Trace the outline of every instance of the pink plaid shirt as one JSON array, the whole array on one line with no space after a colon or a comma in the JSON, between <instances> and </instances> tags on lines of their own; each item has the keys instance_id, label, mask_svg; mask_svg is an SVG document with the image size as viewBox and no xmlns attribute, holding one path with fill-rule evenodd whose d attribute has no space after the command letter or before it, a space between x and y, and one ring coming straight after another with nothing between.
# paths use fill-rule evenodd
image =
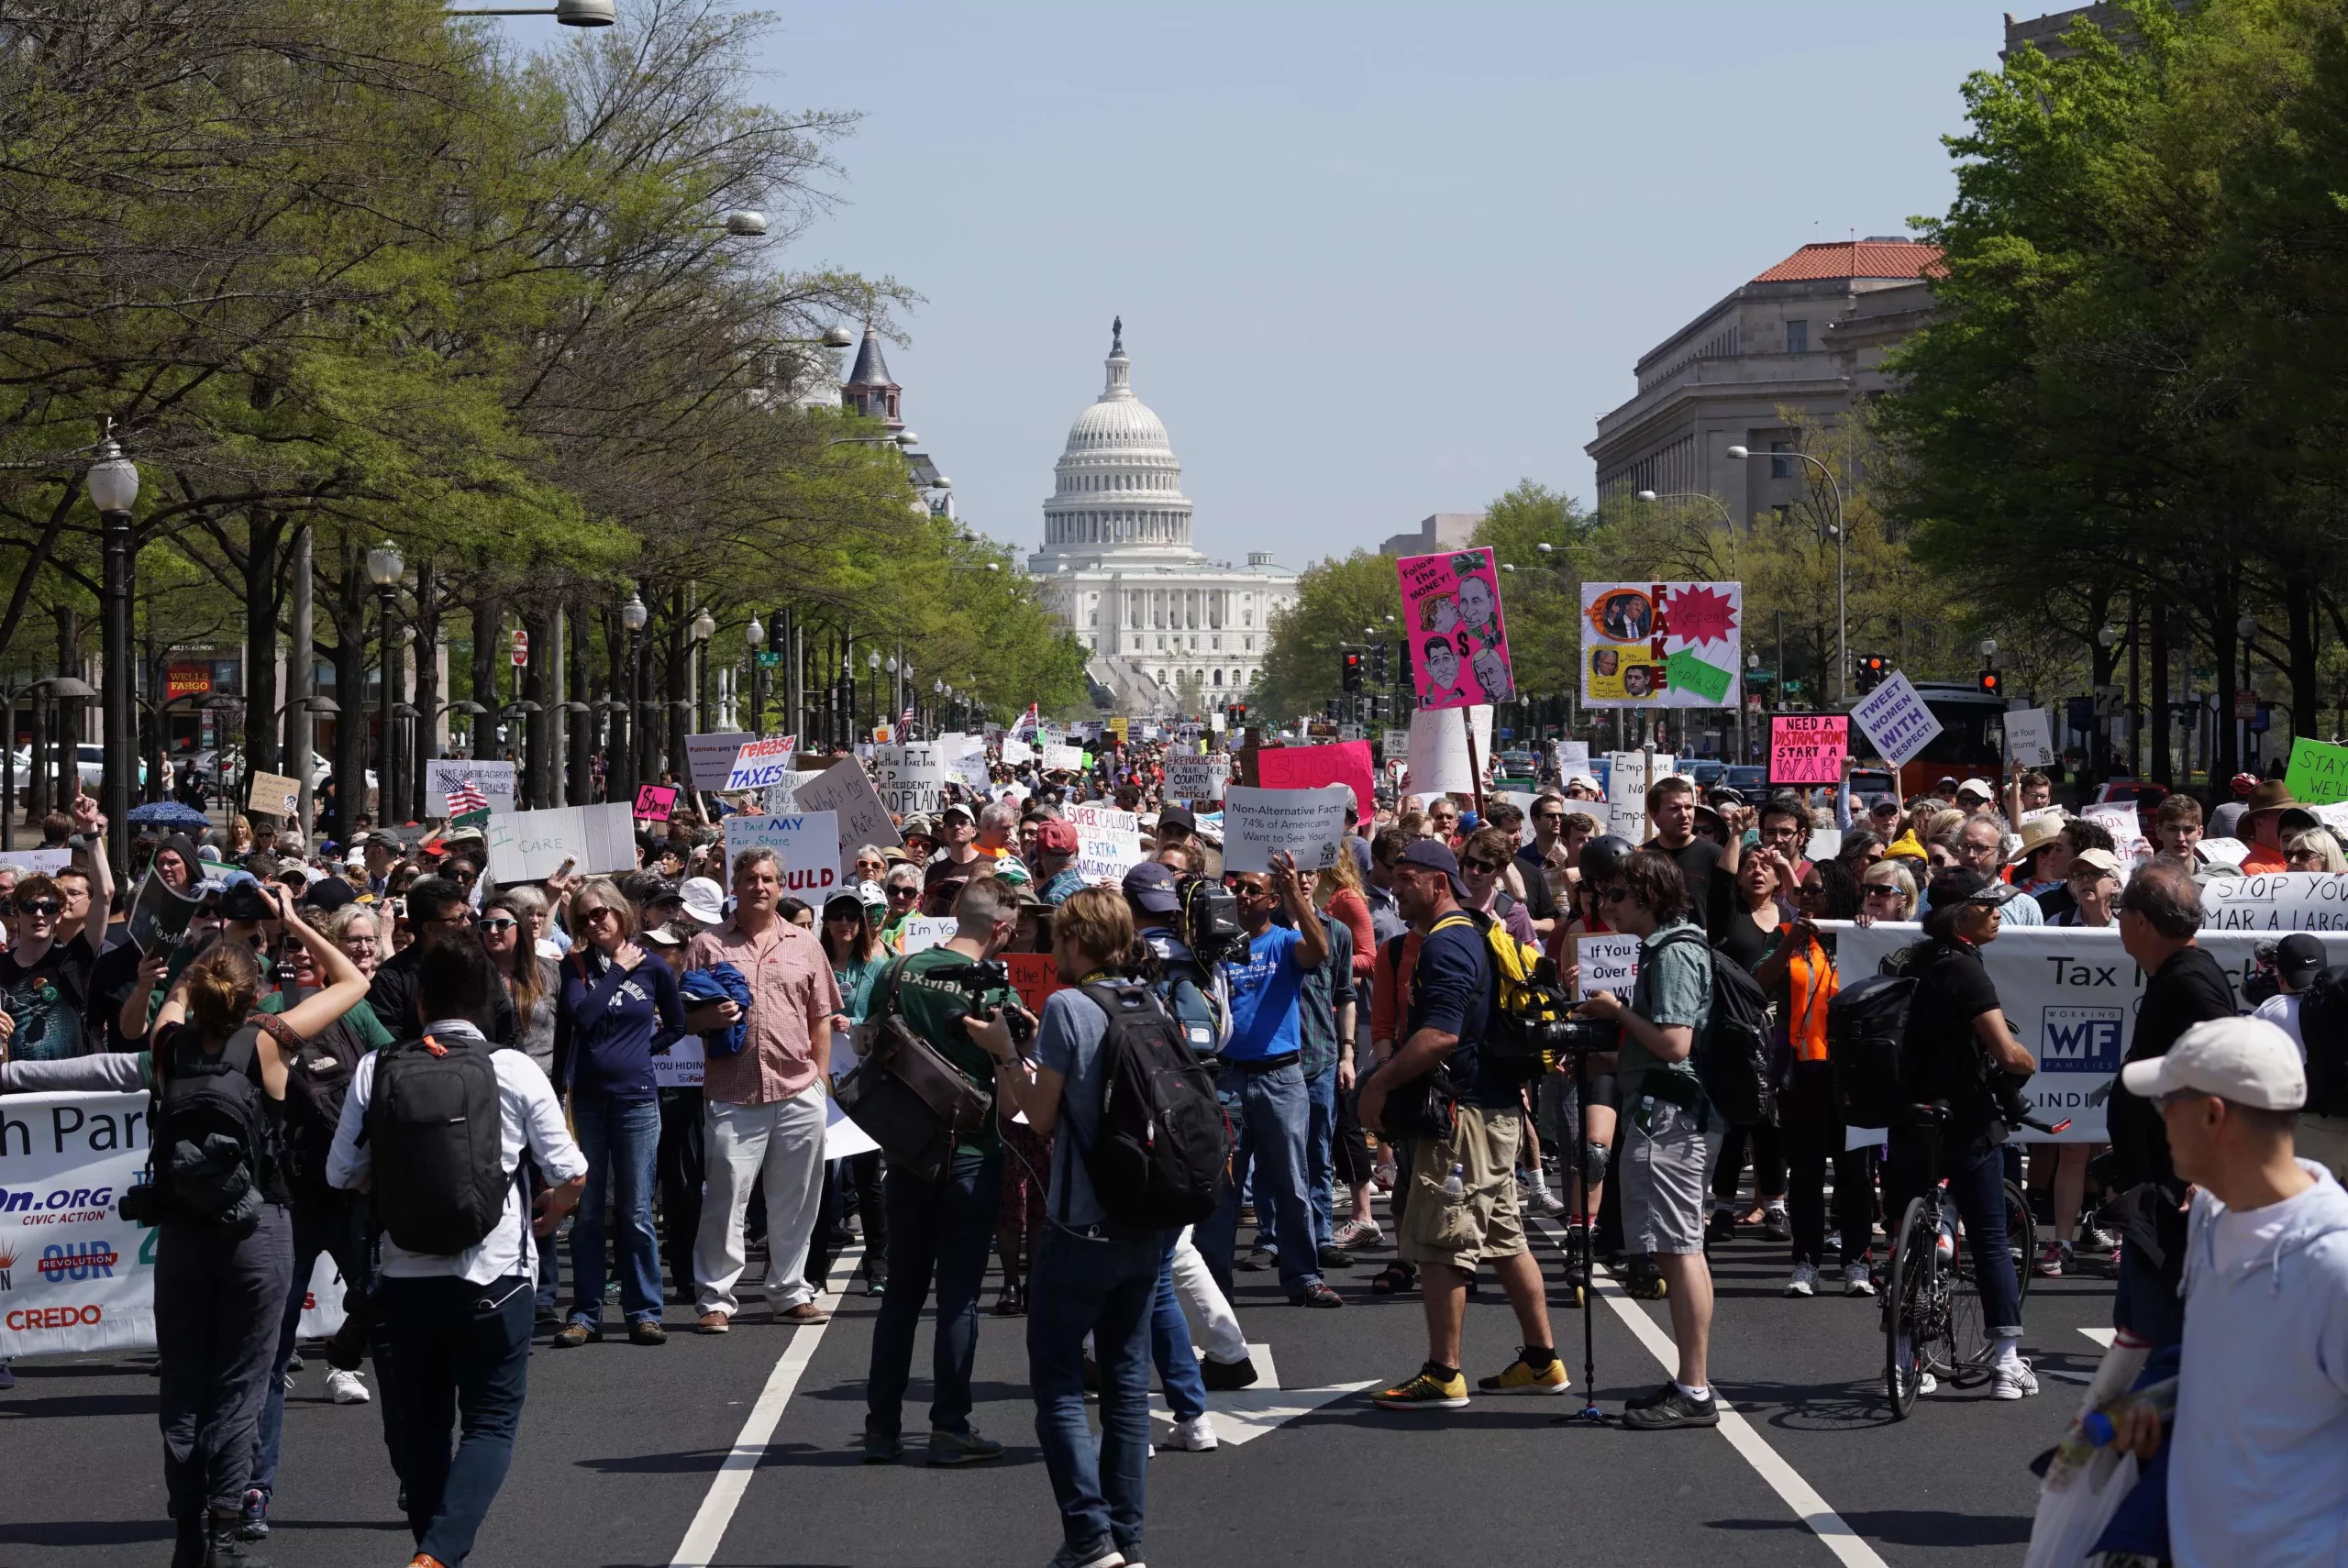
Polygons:
<instances>
[{"instance_id":1,"label":"pink plaid shirt","mask_svg":"<svg viewBox=\"0 0 2348 1568\"><path fill-rule=\"evenodd\" d=\"M704 1095L711 1099L750 1106L789 1099L806 1089L818 1077L813 1043L829 1037L831 1016L842 1010L833 972L819 940L779 917L766 932L753 938L731 922L696 936L688 948L685 969L704 969L729 961L747 977L752 999L744 1049L734 1056L709 1056L704 1068Z\"/></svg>"}]
</instances>

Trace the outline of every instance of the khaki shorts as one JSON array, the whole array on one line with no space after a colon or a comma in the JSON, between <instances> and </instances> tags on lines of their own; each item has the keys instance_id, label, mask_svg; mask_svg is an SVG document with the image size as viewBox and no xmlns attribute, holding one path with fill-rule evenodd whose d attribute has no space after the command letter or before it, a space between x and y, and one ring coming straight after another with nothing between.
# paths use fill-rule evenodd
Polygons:
<instances>
[{"instance_id":1,"label":"khaki shorts","mask_svg":"<svg viewBox=\"0 0 2348 1568\"><path fill-rule=\"evenodd\" d=\"M1702 1253L1707 1193L1711 1173L1722 1147L1725 1129L1712 1117L1709 1130L1699 1133L1697 1115L1672 1103L1643 1094L1627 1099L1616 1136L1621 1148L1620 1193L1625 1251L1635 1253L1691 1254Z\"/></svg>"},{"instance_id":2,"label":"khaki shorts","mask_svg":"<svg viewBox=\"0 0 2348 1568\"><path fill-rule=\"evenodd\" d=\"M1438 1264L1470 1273L1479 1262L1528 1252L1513 1173L1523 1132L1523 1110L1458 1107L1453 1135L1444 1140L1419 1139L1412 1144L1410 1196L1397 1230L1400 1258L1413 1264ZM1445 1193L1445 1185L1455 1165L1459 1166L1465 1197L1455 1200Z\"/></svg>"}]
</instances>

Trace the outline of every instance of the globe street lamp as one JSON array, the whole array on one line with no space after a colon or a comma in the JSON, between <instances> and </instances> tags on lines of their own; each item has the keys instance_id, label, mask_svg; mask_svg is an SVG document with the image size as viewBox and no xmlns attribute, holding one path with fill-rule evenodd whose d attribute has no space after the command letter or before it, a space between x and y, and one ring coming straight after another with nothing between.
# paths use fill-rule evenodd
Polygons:
<instances>
[{"instance_id":1,"label":"globe street lamp","mask_svg":"<svg viewBox=\"0 0 2348 1568\"><path fill-rule=\"evenodd\" d=\"M1827 464L1809 453L1790 451L1768 453L1773 461L1781 458L1800 459L1819 470L1830 485L1835 502L1835 522L1833 525L1837 562L1837 609L1836 700L1847 706L1848 654L1844 553L1844 497L1838 479ZM1739 445L1727 447L1726 456L1733 460L1746 460L1751 455L1747 447Z\"/></svg>"},{"instance_id":2,"label":"globe street lamp","mask_svg":"<svg viewBox=\"0 0 2348 1568\"><path fill-rule=\"evenodd\" d=\"M622 790L617 792L632 801L638 780L638 752L644 728L636 716L645 711L646 698L641 680L641 635L648 620L648 611L637 590L632 585L629 598L623 605L618 613L628 638L627 673L629 702L627 712L626 761L621 778Z\"/></svg>"},{"instance_id":3,"label":"globe street lamp","mask_svg":"<svg viewBox=\"0 0 2348 1568\"><path fill-rule=\"evenodd\" d=\"M706 695L704 690L706 682L706 648L716 629L714 620L705 606L699 609L688 630L692 643L693 663L692 708L695 732L706 732L708 728Z\"/></svg>"},{"instance_id":4,"label":"globe street lamp","mask_svg":"<svg viewBox=\"0 0 2348 1568\"><path fill-rule=\"evenodd\" d=\"M108 820L108 853L114 866L127 867L129 863L129 812L135 767L134 705L136 696L132 657L133 543L131 512L138 491L139 472L111 435L110 430L99 447L98 458L85 474L85 485L102 521L103 585L103 678L101 807ZM0 739L13 748L12 734Z\"/></svg>"},{"instance_id":5,"label":"globe street lamp","mask_svg":"<svg viewBox=\"0 0 2348 1568\"><path fill-rule=\"evenodd\" d=\"M399 797L396 783L396 734L394 707L396 645L393 628L395 591L404 572L404 559L396 544L388 540L369 551L365 561L369 579L378 591L380 660L379 717L381 733L378 786L378 813L383 825L388 825L393 815L393 804Z\"/></svg>"},{"instance_id":6,"label":"globe street lamp","mask_svg":"<svg viewBox=\"0 0 2348 1568\"><path fill-rule=\"evenodd\" d=\"M765 669L759 657L763 653L767 629L754 613L746 628L746 640L749 652L750 678L750 733L754 735L760 734L762 727L762 703Z\"/></svg>"}]
</instances>

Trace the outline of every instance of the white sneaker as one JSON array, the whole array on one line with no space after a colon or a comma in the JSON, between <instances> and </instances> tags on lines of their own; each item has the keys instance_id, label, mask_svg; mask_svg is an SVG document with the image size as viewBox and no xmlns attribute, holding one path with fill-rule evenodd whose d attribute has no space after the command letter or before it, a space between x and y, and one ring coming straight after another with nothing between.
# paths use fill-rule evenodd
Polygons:
<instances>
[{"instance_id":1,"label":"white sneaker","mask_svg":"<svg viewBox=\"0 0 2348 1568\"><path fill-rule=\"evenodd\" d=\"M1547 1217L1554 1217L1565 1213L1566 1206L1563 1200L1556 1196L1546 1183L1535 1183L1532 1192L1532 1206L1539 1213Z\"/></svg>"},{"instance_id":2,"label":"white sneaker","mask_svg":"<svg viewBox=\"0 0 2348 1568\"><path fill-rule=\"evenodd\" d=\"M1871 1278L1868 1265L1861 1261L1844 1264L1841 1275L1844 1293L1845 1297L1871 1297L1877 1294Z\"/></svg>"},{"instance_id":3,"label":"white sneaker","mask_svg":"<svg viewBox=\"0 0 2348 1568\"><path fill-rule=\"evenodd\" d=\"M2000 1400L2016 1400L2039 1394L2039 1383L2028 1363L2018 1357L1999 1361L1994 1367L1990 1388L1991 1398Z\"/></svg>"},{"instance_id":4,"label":"white sneaker","mask_svg":"<svg viewBox=\"0 0 2348 1568\"><path fill-rule=\"evenodd\" d=\"M371 1396L360 1372L333 1368L327 1378L327 1389L332 1402L338 1405L360 1405L371 1402Z\"/></svg>"},{"instance_id":5,"label":"white sneaker","mask_svg":"<svg viewBox=\"0 0 2348 1568\"><path fill-rule=\"evenodd\" d=\"M1918 1389L1919 1395L1928 1395L1935 1393L1938 1386L1936 1375L1928 1370L1921 1374Z\"/></svg>"},{"instance_id":6,"label":"white sneaker","mask_svg":"<svg viewBox=\"0 0 2348 1568\"><path fill-rule=\"evenodd\" d=\"M1169 1446L1180 1451L1193 1452L1215 1451L1219 1446L1219 1439L1213 1423L1211 1412L1202 1412L1197 1417L1175 1421Z\"/></svg>"},{"instance_id":7,"label":"white sneaker","mask_svg":"<svg viewBox=\"0 0 2348 1568\"><path fill-rule=\"evenodd\" d=\"M1787 1297L1812 1297L1816 1293L1815 1288L1818 1278L1818 1268L1810 1263L1800 1263L1794 1265L1783 1293Z\"/></svg>"}]
</instances>

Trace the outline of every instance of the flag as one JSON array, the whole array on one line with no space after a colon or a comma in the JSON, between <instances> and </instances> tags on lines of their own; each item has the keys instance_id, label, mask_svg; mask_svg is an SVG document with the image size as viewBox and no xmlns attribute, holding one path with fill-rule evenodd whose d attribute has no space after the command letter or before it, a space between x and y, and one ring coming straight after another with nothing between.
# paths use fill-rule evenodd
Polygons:
<instances>
[{"instance_id":1,"label":"flag","mask_svg":"<svg viewBox=\"0 0 2348 1568\"><path fill-rule=\"evenodd\" d=\"M1016 722L1012 732L1014 738L1032 741L1036 736L1039 727L1038 704L1031 703L1030 707Z\"/></svg>"},{"instance_id":2,"label":"flag","mask_svg":"<svg viewBox=\"0 0 2348 1568\"><path fill-rule=\"evenodd\" d=\"M914 708L909 704L903 712L899 722L902 726L911 726L914 721Z\"/></svg>"},{"instance_id":3,"label":"flag","mask_svg":"<svg viewBox=\"0 0 2348 1568\"><path fill-rule=\"evenodd\" d=\"M486 812L490 806L489 799L473 779L466 778L454 783L446 792L449 815L453 818L469 812Z\"/></svg>"}]
</instances>

